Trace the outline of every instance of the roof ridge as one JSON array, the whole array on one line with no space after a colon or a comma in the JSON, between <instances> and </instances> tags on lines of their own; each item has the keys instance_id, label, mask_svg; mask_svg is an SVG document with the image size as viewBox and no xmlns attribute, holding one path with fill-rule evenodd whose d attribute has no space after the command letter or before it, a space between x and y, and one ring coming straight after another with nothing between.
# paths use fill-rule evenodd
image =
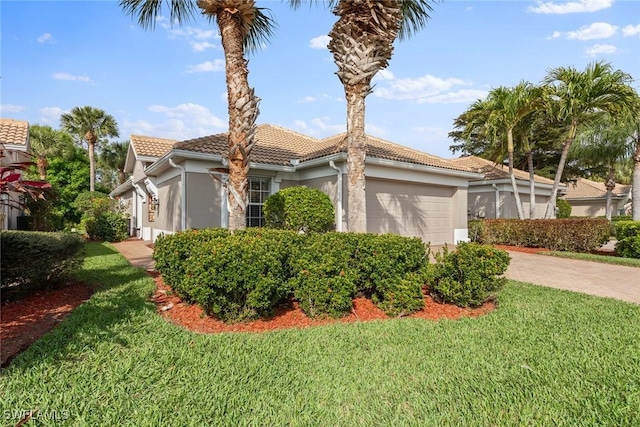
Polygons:
<instances>
[{"instance_id":1,"label":"roof ridge","mask_svg":"<svg viewBox=\"0 0 640 427\"><path fill-rule=\"evenodd\" d=\"M283 131L306 139L310 139L316 141L321 141L316 138L308 135L306 135L301 133L284 127L282 126L269 123L262 123L257 125L257 127L269 127Z\"/></svg>"}]
</instances>

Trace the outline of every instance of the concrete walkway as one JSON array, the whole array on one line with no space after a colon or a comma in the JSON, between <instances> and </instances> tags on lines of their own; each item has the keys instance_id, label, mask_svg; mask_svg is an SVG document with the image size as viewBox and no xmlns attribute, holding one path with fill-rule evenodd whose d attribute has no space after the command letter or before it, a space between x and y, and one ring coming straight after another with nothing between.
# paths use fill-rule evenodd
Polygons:
<instances>
[{"instance_id":1,"label":"concrete walkway","mask_svg":"<svg viewBox=\"0 0 640 427\"><path fill-rule=\"evenodd\" d=\"M528 254L509 251L512 259L506 275L509 279L550 287L585 293L593 295L614 298L640 304L640 268L598 263L589 261L575 260L542 255ZM148 271L154 271L153 250L148 246L150 242L139 240L129 240L117 243L113 246L135 266L143 268Z\"/></svg>"}]
</instances>

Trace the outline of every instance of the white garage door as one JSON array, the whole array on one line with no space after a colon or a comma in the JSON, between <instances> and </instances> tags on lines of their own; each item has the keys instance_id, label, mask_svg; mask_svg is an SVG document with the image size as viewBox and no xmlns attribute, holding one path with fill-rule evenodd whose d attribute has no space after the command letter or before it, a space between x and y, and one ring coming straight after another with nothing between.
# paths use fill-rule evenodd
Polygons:
<instances>
[{"instance_id":1,"label":"white garage door","mask_svg":"<svg viewBox=\"0 0 640 427\"><path fill-rule=\"evenodd\" d=\"M452 187L447 187L388 181L375 179L367 179L366 187L367 199L367 225L368 231L378 233L392 233L407 236L421 237L424 241L436 245L453 242L452 213Z\"/></svg>"}]
</instances>

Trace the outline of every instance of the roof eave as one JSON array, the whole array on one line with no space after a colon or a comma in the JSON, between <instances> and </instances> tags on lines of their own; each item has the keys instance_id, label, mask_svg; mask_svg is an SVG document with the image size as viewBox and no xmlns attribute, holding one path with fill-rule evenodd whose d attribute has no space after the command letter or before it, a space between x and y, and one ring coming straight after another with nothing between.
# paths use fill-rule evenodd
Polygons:
<instances>
[{"instance_id":1,"label":"roof eave","mask_svg":"<svg viewBox=\"0 0 640 427\"><path fill-rule=\"evenodd\" d=\"M421 164L406 162L367 156L365 160L365 168L367 163L380 166L423 172L427 172L449 176L470 179L482 178L484 176L475 172L450 169L443 167L423 165Z\"/></svg>"},{"instance_id":2,"label":"roof eave","mask_svg":"<svg viewBox=\"0 0 640 427\"><path fill-rule=\"evenodd\" d=\"M108 194L111 197L115 197L124 193L128 190L133 190L133 184L131 178L128 178L126 181L118 186Z\"/></svg>"}]
</instances>

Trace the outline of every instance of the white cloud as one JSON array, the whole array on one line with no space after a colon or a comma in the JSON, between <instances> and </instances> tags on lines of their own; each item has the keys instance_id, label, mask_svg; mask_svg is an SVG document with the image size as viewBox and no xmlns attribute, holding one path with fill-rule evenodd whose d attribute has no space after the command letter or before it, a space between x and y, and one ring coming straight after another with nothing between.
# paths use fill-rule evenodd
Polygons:
<instances>
[{"instance_id":1,"label":"white cloud","mask_svg":"<svg viewBox=\"0 0 640 427\"><path fill-rule=\"evenodd\" d=\"M191 45L194 51L201 52L207 49L211 48L215 48L216 46L215 44L205 41L201 42L192 42Z\"/></svg>"},{"instance_id":2,"label":"white cloud","mask_svg":"<svg viewBox=\"0 0 640 427\"><path fill-rule=\"evenodd\" d=\"M467 6L464 10L466 12L468 12L474 9L473 8L472 6Z\"/></svg>"},{"instance_id":3,"label":"white cloud","mask_svg":"<svg viewBox=\"0 0 640 427\"><path fill-rule=\"evenodd\" d=\"M622 30L623 36L626 37L633 36L637 34L640 34L640 24L636 25L629 25L625 26Z\"/></svg>"},{"instance_id":4,"label":"white cloud","mask_svg":"<svg viewBox=\"0 0 640 427\"><path fill-rule=\"evenodd\" d=\"M39 43L43 43L52 44L56 42L56 41L53 36L49 33L45 33L38 37L37 40Z\"/></svg>"},{"instance_id":5,"label":"white cloud","mask_svg":"<svg viewBox=\"0 0 640 427\"><path fill-rule=\"evenodd\" d=\"M10 104L0 104L0 113L4 114L7 113L16 113L25 110L25 107L20 105Z\"/></svg>"},{"instance_id":6,"label":"white cloud","mask_svg":"<svg viewBox=\"0 0 640 427\"><path fill-rule=\"evenodd\" d=\"M203 63L196 65L187 66L187 73L210 72L214 72L223 71L225 66L225 61L221 59L217 59L213 61L207 61Z\"/></svg>"},{"instance_id":7,"label":"white cloud","mask_svg":"<svg viewBox=\"0 0 640 427\"><path fill-rule=\"evenodd\" d=\"M581 27L578 30L566 32L555 31L550 38L566 37L566 39L585 41L589 40L610 38L616 34L618 27L604 22L597 22L590 25Z\"/></svg>"},{"instance_id":8,"label":"white cloud","mask_svg":"<svg viewBox=\"0 0 640 427\"><path fill-rule=\"evenodd\" d=\"M313 102L317 100L317 98L313 96L305 96L302 101L305 102Z\"/></svg>"},{"instance_id":9,"label":"white cloud","mask_svg":"<svg viewBox=\"0 0 640 427\"><path fill-rule=\"evenodd\" d=\"M40 119L44 124L54 125L59 123L61 115L66 112L66 111L61 108L56 106L57 107L45 107L39 110L39 112L41 115Z\"/></svg>"},{"instance_id":10,"label":"white cloud","mask_svg":"<svg viewBox=\"0 0 640 427\"><path fill-rule=\"evenodd\" d=\"M389 70L387 69L383 69L376 73L373 78L372 81L385 80L394 80L395 78L394 74Z\"/></svg>"},{"instance_id":11,"label":"white cloud","mask_svg":"<svg viewBox=\"0 0 640 427\"><path fill-rule=\"evenodd\" d=\"M333 124L329 123L331 119L328 117L319 117L312 119L308 122L301 120L295 120L294 123L293 129L312 137L319 138L323 138L337 134L342 133L346 131L346 124Z\"/></svg>"},{"instance_id":12,"label":"white cloud","mask_svg":"<svg viewBox=\"0 0 640 427\"><path fill-rule=\"evenodd\" d=\"M88 82L92 82L92 81L88 76L76 75L72 75L71 73L63 72L58 72L53 74L52 78L55 80L74 81Z\"/></svg>"},{"instance_id":13,"label":"white cloud","mask_svg":"<svg viewBox=\"0 0 640 427\"><path fill-rule=\"evenodd\" d=\"M454 86L465 85L471 84L455 77L443 79L428 74L418 78L412 78L394 79L390 81L380 81L380 87L373 92L375 96L386 99L399 100L406 100L421 103L440 103L464 102L472 94L483 92L485 91L469 90L448 93Z\"/></svg>"},{"instance_id":14,"label":"white cloud","mask_svg":"<svg viewBox=\"0 0 640 427\"><path fill-rule=\"evenodd\" d=\"M227 125L226 121L216 116L208 109L202 105L190 103L186 103L171 107L160 105L153 105L148 108L149 111L160 114L162 118L156 122L147 120L138 120L134 121L124 120L122 124L123 134L140 134L178 140L185 140L214 134L226 131Z\"/></svg>"},{"instance_id":15,"label":"white cloud","mask_svg":"<svg viewBox=\"0 0 640 427\"><path fill-rule=\"evenodd\" d=\"M613 0L575 0L562 2L548 1L538 1L536 6L530 6L527 10L532 13L549 14L558 14L585 13L594 12L611 7L613 3Z\"/></svg>"},{"instance_id":16,"label":"white cloud","mask_svg":"<svg viewBox=\"0 0 640 427\"><path fill-rule=\"evenodd\" d=\"M313 49L326 49L328 44L331 40L329 36L327 35L322 35L311 39L309 43L309 47Z\"/></svg>"},{"instance_id":17,"label":"white cloud","mask_svg":"<svg viewBox=\"0 0 640 427\"><path fill-rule=\"evenodd\" d=\"M594 57L606 54L614 54L617 50L616 46L607 44L596 44L586 49L585 52L589 57Z\"/></svg>"}]
</instances>

